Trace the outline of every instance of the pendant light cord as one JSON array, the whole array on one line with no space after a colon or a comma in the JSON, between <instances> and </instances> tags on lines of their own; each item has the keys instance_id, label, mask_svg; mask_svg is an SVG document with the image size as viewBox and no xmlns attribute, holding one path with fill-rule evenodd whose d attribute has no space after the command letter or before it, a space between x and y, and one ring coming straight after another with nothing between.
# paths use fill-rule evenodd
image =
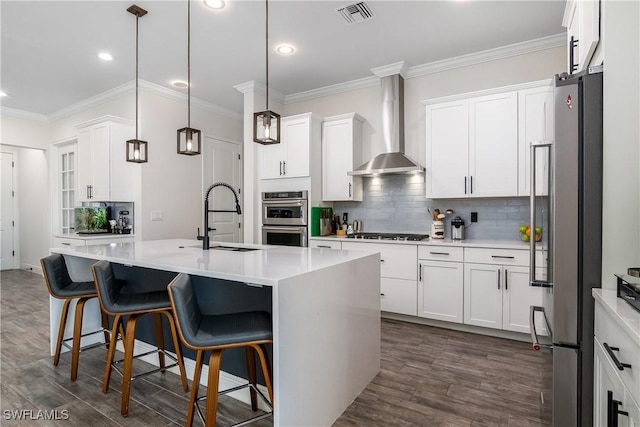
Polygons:
<instances>
[{"instance_id":1,"label":"pendant light cord","mask_svg":"<svg viewBox=\"0 0 640 427\"><path fill-rule=\"evenodd\" d=\"M136 95L135 100L136 98L135 117L135 128L136 140L139 140L138 127L138 54L138 48L139 40L138 26L139 16L136 15Z\"/></svg>"},{"instance_id":2,"label":"pendant light cord","mask_svg":"<svg viewBox=\"0 0 640 427\"><path fill-rule=\"evenodd\" d=\"M187 45L187 49L188 59L187 57L188 69L187 81L188 87L188 123L187 125L189 129L191 128L190 123L190 6L191 0L187 0L188 8L188 26Z\"/></svg>"},{"instance_id":3,"label":"pendant light cord","mask_svg":"<svg viewBox=\"0 0 640 427\"><path fill-rule=\"evenodd\" d=\"M268 15L269 10L268 5L268 0L265 0L266 14L265 13L266 19L266 26L265 24L266 32L265 43L266 65L266 110L269 110L269 59L268 26L269 22Z\"/></svg>"}]
</instances>

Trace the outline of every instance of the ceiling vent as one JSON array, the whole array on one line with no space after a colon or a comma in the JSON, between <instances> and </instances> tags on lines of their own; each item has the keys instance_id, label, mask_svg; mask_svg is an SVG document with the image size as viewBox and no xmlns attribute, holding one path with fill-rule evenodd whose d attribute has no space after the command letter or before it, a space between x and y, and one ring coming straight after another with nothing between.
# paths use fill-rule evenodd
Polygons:
<instances>
[{"instance_id":1,"label":"ceiling vent","mask_svg":"<svg viewBox=\"0 0 640 427\"><path fill-rule=\"evenodd\" d=\"M336 11L344 20L347 25L351 25L365 21L370 19L374 17L374 14L370 7L364 2L355 3L338 8Z\"/></svg>"}]
</instances>

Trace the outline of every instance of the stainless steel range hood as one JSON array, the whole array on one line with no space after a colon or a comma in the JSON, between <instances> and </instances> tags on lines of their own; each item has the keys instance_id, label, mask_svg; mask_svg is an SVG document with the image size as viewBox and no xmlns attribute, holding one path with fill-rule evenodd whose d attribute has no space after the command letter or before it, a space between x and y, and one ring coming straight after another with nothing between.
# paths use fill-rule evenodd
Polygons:
<instances>
[{"instance_id":1,"label":"stainless steel range hood","mask_svg":"<svg viewBox=\"0 0 640 427\"><path fill-rule=\"evenodd\" d=\"M404 132L404 79L399 73L381 77L382 101L382 133L386 151L347 174L353 176L372 176L382 174L404 174L424 172L425 168L404 154L405 149Z\"/></svg>"}]
</instances>

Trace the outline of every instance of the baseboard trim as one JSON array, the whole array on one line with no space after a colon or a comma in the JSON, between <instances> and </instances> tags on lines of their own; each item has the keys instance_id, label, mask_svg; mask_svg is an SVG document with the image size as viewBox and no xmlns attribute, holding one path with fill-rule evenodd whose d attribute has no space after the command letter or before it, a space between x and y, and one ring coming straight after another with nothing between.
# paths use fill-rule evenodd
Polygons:
<instances>
[{"instance_id":1,"label":"baseboard trim","mask_svg":"<svg viewBox=\"0 0 640 427\"><path fill-rule=\"evenodd\" d=\"M33 265L25 263L21 263L20 268L22 270L30 272L41 276L44 274L40 265Z\"/></svg>"}]
</instances>

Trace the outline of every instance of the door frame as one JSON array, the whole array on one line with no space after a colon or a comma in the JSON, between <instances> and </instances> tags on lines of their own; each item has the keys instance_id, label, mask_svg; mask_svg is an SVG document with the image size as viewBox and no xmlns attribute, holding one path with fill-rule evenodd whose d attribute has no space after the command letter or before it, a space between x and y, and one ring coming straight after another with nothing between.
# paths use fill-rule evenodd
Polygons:
<instances>
[{"instance_id":1,"label":"door frame","mask_svg":"<svg viewBox=\"0 0 640 427\"><path fill-rule=\"evenodd\" d=\"M244 208L245 207L244 174L244 146L242 141L237 140L225 137L220 137L212 135L203 135L203 148L202 146L203 153L201 163L201 171L202 169L201 180L202 195L201 204L201 213L204 209L204 192L211 183L205 183L205 157L204 153L208 138L211 139L233 144L237 146L241 157L239 160L239 180L241 192L238 195L239 200L242 211L242 218L247 217L247 213ZM245 220L240 220L239 237L239 243L244 243L244 234ZM200 221L204 221L202 217Z\"/></svg>"},{"instance_id":2,"label":"door frame","mask_svg":"<svg viewBox=\"0 0 640 427\"><path fill-rule=\"evenodd\" d=\"M19 204L20 193L18 190L19 185L18 178L18 172L19 162L17 161L18 155L18 150L16 147L0 144L0 152L12 155L14 165L12 169L13 188L14 194L13 201L12 214L14 223L13 230L13 250L15 254L13 257L13 269L17 269L20 268L20 227Z\"/></svg>"}]
</instances>

